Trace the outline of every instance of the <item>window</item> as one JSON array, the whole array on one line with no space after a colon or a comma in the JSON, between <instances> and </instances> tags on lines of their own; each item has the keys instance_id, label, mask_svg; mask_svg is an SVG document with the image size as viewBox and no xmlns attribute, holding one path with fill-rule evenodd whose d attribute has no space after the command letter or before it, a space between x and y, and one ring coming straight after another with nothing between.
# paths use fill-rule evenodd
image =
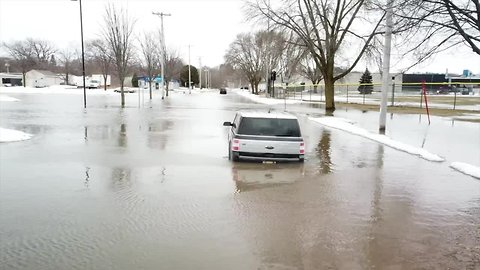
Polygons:
<instances>
[{"instance_id":1,"label":"window","mask_svg":"<svg viewBox=\"0 0 480 270\"><path fill-rule=\"evenodd\" d=\"M238 134L250 135L273 136L295 137L299 137L301 136L299 127L297 119L288 119L266 118L242 118L241 124L238 129Z\"/></svg>"}]
</instances>

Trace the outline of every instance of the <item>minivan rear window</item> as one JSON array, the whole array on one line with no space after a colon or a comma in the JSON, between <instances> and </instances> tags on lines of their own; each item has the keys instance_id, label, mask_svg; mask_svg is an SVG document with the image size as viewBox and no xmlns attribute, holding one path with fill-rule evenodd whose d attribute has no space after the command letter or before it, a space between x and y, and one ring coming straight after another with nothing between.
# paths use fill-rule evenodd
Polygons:
<instances>
[{"instance_id":1,"label":"minivan rear window","mask_svg":"<svg viewBox=\"0 0 480 270\"><path fill-rule=\"evenodd\" d=\"M243 117L237 132L238 134L249 135L273 136L296 137L300 137L301 135L299 125L297 119L288 119L266 118L247 118Z\"/></svg>"}]
</instances>

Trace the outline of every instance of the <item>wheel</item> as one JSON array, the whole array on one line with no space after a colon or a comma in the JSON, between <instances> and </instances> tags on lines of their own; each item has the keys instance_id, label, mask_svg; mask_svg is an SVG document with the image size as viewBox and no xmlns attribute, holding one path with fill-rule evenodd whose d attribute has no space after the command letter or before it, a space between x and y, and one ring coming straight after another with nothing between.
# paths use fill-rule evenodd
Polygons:
<instances>
[{"instance_id":1,"label":"wheel","mask_svg":"<svg viewBox=\"0 0 480 270\"><path fill-rule=\"evenodd\" d=\"M302 163L304 163L304 158L299 158L299 162Z\"/></svg>"},{"instance_id":2,"label":"wheel","mask_svg":"<svg viewBox=\"0 0 480 270\"><path fill-rule=\"evenodd\" d=\"M239 157L238 153L232 153L232 161L236 162L240 160Z\"/></svg>"},{"instance_id":3,"label":"wheel","mask_svg":"<svg viewBox=\"0 0 480 270\"><path fill-rule=\"evenodd\" d=\"M228 149L228 160L231 160L232 158L231 144L229 142Z\"/></svg>"}]
</instances>

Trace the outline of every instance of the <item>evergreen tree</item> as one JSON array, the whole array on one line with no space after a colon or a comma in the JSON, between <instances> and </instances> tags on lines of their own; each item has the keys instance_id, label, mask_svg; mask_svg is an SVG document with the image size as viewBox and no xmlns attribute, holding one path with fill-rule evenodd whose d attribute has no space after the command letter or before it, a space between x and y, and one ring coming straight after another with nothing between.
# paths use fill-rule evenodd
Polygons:
<instances>
[{"instance_id":1,"label":"evergreen tree","mask_svg":"<svg viewBox=\"0 0 480 270\"><path fill-rule=\"evenodd\" d=\"M188 81L189 75L188 77L189 72L188 69L188 65L184 65L182 69L180 75L180 79L182 86L188 86ZM197 85L198 85L199 81L199 74L197 68L194 66L190 66L190 74L191 78L192 86Z\"/></svg>"},{"instance_id":2,"label":"evergreen tree","mask_svg":"<svg viewBox=\"0 0 480 270\"><path fill-rule=\"evenodd\" d=\"M138 87L138 77L136 73L135 72L132 76L132 81L131 79L132 85L132 87Z\"/></svg>"},{"instance_id":3,"label":"evergreen tree","mask_svg":"<svg viewBox=\"0 0 480 270\"><path fill-rule=\"evenodd\" d=\"M56 67L57 65L56 61L55 56L53 53L50 58L50 64L52 67Z\"/></svg>"},{"instance_id":4,"label":"evergreen tree","mask_svg":"<svg viewBox=\"0 0 480 270\"><path fill-rule=\"evenodd\" d=\"M362 85L359 85L358 90L361 94L371 94L373 90L372 76L368 69L368 67L362 75L359 82Z\"/></svg>"}]
</instances>

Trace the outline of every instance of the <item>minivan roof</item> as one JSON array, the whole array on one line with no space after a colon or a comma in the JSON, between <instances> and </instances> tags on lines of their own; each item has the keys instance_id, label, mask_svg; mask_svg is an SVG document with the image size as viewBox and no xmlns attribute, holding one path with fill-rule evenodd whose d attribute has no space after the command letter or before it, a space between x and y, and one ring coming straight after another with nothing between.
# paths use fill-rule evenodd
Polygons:
<instances>
[{"instance_id":1,"label":"minivan roof","mask_svg":"<svg viewBox=\"0 0 480 270\"><path fill-rule=\"evenodd\" d=\"M244 110L246 111L238 111L237 113L243 117L252 118L270 118L289 119L297 119L297 117L292 114L286 112L266 111Z\"/></svg>"}]
</instances>

